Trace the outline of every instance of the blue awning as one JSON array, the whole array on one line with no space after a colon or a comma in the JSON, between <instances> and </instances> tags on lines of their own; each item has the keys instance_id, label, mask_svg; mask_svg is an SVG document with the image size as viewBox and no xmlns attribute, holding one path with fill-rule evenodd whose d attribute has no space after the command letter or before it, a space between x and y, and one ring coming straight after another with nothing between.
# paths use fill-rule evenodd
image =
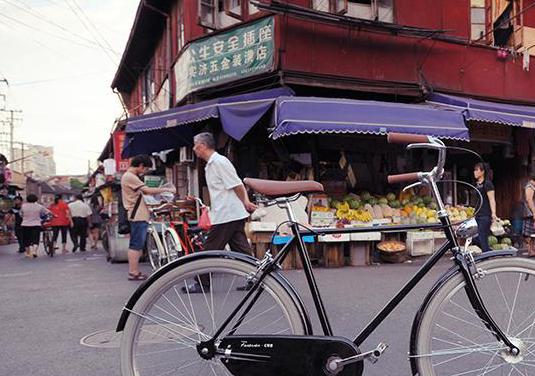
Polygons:
<instances>
[{"instance_id":1,"label":"blue awning","mask_svg":"<svg viewBox=\"0 0 535 376\"><path fill-rule=\"evenodd\" d=\"M430 135L443 138L463 140L469 140L469 135L461 111L457 109L439 109L434 106L425 104L408 104L372 101L327 98L305 97L280 97L277 101L275 128L271 136L274 139L290 135L305 134L349 134L353 133L382 135L391 132Z\"/></svg>"},{"instance_id":2,"label":"blue awning","mask_svg":"<svg viewBox=\"0 0 535 376\"><path fill-rule=\"evenodd\" d=\"M535 128L535 106L516 105L492 102L457 96L437 93L432 94L427 103L440 105L448 108L462 110L467 121L478 121L530 128Z\"/></svg>"},{"instance_id":3,"label":"blue awning","mask_svg":"<svg viewBox=\"0 0 535 376\"><path fill-rule=\"evenodd\" d=\"M294 94L290 88L275 88L251 93L205 101L195 104L187 105L156 113L131 118L127 121L126 134L123 157L128 157L140 154L148 154L178 147L192 145L194 132L193 124L202 121L213 118L219 118L225 133L237 141L241 140L272 106L278 96L290 96Z\"/></svg>"}]
</instances>

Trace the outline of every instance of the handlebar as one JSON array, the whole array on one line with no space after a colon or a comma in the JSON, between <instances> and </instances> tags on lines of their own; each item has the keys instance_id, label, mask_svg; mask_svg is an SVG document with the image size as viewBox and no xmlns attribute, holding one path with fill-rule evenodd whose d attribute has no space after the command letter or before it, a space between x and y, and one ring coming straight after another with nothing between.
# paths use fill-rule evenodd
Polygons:
<instances>
[{"instance_id":1,"label":"handlebar","mask_svg":"<svg viewBox=\"0 0 535 376\"><path fill-rule=\"evenodd\" d=\"M390 184L403 183L413 183L419 181L421 178L421 173L417 172L400 174L393 175L389 175L388 178L388 183Z\"/></svg>"},{"instance_id":2,"label":"handlebar","mask_svg":"<svg viewBox=\"0 0 535 376\"><path fill-rule=\"evenodd\" d=\"M429 143L431 139L427 136L423 135L419 135L400 133L388 133L387 138L388 143L396 144L400 144L423 143Z\"/></svg>"}]
</instances>

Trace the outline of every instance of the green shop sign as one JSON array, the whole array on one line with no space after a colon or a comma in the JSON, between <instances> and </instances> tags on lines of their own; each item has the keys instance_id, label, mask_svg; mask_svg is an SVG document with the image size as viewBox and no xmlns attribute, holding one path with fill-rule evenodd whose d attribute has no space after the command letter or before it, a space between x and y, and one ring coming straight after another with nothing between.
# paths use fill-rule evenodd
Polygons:
<instances>
[{"instance_id":1,"label":"green shop sign","mask_svg":"<svg viewBox=\"0 0 535 376\"><path fill-rule=\"evenodd\" d=\"M198 89L232 81L270 71L274 68L274 17L268 17L247 25L191 43L183 53L174 67L175 71L177 94L177 101L183 98L188 94Z\"/></svg>"}]
</instances>

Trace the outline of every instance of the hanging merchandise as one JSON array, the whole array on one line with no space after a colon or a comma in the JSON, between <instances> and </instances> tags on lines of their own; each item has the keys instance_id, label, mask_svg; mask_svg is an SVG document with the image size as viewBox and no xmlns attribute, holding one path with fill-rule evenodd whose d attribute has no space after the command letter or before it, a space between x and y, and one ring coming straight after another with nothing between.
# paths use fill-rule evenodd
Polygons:
<instances>
[{"instance_id":1,"label":"hanging merchandise","mask_svg":"<svg viewBox=\"0 0 535 376\"><path fill-rule=\"evenodd\" d=\"M107 175L115 175L117 171L116 167L116 163L115 159L110 158L103 161L104 170L104 174Z\"/></svg>"}]
</instances>

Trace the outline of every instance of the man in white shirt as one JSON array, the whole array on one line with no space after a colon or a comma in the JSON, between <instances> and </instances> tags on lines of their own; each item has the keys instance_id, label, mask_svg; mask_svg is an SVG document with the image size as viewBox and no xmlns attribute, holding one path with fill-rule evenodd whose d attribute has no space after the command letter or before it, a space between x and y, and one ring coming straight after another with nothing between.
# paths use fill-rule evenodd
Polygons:
<instances>
[{"instance_id":1,"label":"man in white shirt","mask_svg":"<svg viewBox=\"0 0 535 376\"><path fill-rule=\"evenodd\" d=\"M244 253L251 254L251 248L244 230L246 220L249 216L249 212L253 212L258 207L249 200L247 192L232 163L225 157L215 151L215 141L212 133L200 133L194 137L194 145L193 150L197 157L206 161L205 174L211 202L210 218L212 225L204 245L204 250L222 250L228 243L231 250ZM197 284L188 288L191 293L201 289ZM202 275L200 281L207 287Z\"/></svg>"},{"instance_id":2,"label":"man in white shirt","mask_svg":"<svg viewBox=\"0 0 535 376\"><path fill-rule=\"evenodd\" d=\"M76 196L76 200L68 204L71 215L73 223L73 227L71 232L71 236L74 246L72 252L74 253L79 247L82 252L86 252L86 242L89 225L89 219L92 213L90 206L83 201L83 196L80 194Z\"/></svg>"}]
</instances>

